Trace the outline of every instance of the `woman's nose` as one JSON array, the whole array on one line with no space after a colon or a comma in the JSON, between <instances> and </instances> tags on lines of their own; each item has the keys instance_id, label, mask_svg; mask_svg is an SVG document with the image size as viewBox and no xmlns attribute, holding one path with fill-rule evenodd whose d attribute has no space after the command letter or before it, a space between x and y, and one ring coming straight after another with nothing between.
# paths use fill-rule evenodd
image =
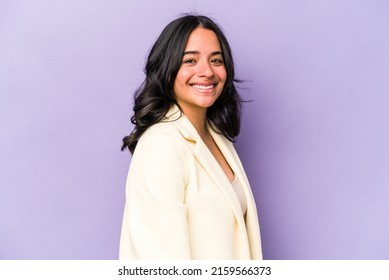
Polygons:
<instances>
[{"instance_id":1,"label":"woman's nose","mask_svg":"<svg viewBox=\"0 0 389 280\"><path fill-rule=\"evenodd\" d=\"M214 73L213 69L209 62L201 62L203 63L199 63L198 71L197 75L200 77L206 77L208 78L213 77Z\"/></svg>"}]
</instances>

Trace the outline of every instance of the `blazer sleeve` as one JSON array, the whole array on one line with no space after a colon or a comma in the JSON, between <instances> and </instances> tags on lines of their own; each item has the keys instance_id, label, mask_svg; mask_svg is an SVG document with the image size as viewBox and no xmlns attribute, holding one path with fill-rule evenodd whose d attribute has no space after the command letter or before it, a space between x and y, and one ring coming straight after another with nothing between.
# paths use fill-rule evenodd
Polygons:
<instances>
[{"instance_id":1,"label":"blazer sleeve","mask_svg":"<svg viewBox=\"0 0 389 280\"><path fill-rule=\"evenodd\" d=\"M185 191L189 174L190 150L178 136L163 132L157 133L146 133L139 141L132 159L126 186L126 200L120 248L120 259L130 258L143 259L191 259L188 231L187 210L184 202L185 198Z\"/></svg>"}]
</instances>

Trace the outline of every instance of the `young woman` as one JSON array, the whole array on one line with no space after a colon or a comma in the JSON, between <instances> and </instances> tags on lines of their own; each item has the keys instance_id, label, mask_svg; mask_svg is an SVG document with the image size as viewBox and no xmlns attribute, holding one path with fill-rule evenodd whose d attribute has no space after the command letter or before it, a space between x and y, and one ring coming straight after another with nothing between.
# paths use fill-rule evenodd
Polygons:
<instances>
[{"instance_id":1,"label":"young woman","mask_svg":"<svg viewBox=\"0 0 389 280\"><path fill-rule=\"evenodd\" d=\"M210 18L203 16L188 15L177 19L168 24L162 32L150 52L145 69L146 79L135 95L134 115L131 120L135 127L131 134L123 139L123 149L128 148L133 154L126 187L126 199L120 245L120 259L262 259L261 244L257 212L252 192L246 175L232 142L239 133L241 100L234 85L234 67L230 47L220 28Z\"/></svg>"}]
</instances>

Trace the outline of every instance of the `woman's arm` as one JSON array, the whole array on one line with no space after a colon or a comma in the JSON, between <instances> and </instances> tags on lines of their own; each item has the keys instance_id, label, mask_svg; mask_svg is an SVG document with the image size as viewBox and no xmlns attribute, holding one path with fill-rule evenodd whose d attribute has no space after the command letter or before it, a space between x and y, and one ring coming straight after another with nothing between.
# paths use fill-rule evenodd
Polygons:
<instances>
[{"instance_id":1,"label":"woman's arm","mask_svg":"<svg viewBox=\"0 0 389 280\"><path fill-rule=\"evenodd\" d=\"M145 134L139 142L133 157L127 181L126 192L126 203L120 248L120 258L159 259L191 259L187 219L187 210L184 202L185 198L185 189L188 181L189 171L189 163L194 160L191 152L185 144L183 139L178 136L156 130Z\"/></svg>"}]
</instances>

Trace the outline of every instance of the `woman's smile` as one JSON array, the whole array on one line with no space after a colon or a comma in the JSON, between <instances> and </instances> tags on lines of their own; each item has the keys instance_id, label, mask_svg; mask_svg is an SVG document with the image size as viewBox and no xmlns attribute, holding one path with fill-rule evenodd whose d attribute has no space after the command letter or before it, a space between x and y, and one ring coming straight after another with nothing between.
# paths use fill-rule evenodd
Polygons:
<instances>
[{"instance_id":1,"label":"woman's smile","mask_svg":"<svg viewBox=\"0 0 389 280\"><path fill-rule=\"evenodd\" d=\"M215 84L192 84L191 87L192 87L196 90L201 93L212 93L214 92Z\"/></svg>"}]
</instances>

